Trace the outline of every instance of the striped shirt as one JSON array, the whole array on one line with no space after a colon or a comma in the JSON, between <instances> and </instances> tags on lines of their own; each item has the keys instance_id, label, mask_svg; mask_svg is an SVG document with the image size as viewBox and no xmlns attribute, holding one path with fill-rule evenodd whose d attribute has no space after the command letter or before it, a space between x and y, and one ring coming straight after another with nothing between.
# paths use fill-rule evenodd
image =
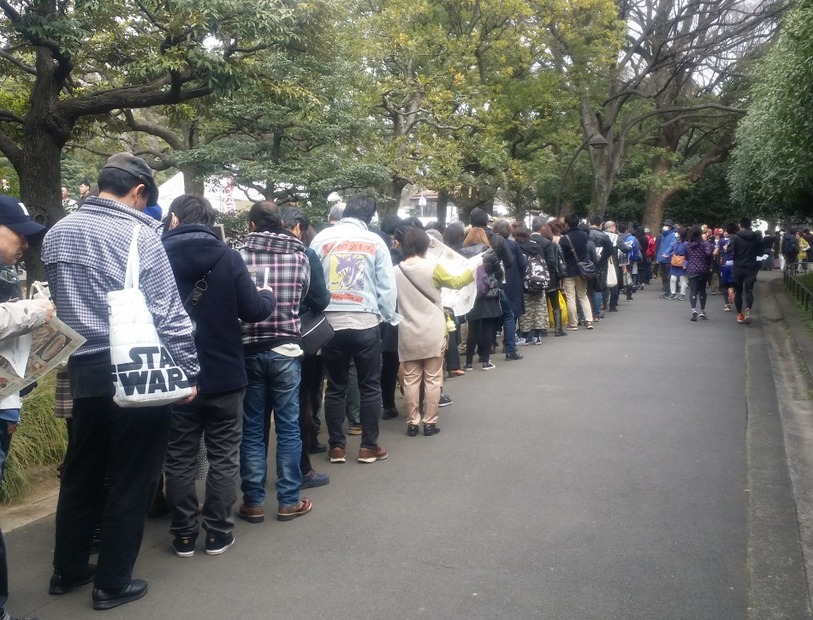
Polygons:
<instances>
[{"instance_id":1,"label":"striped shirt","mask_svg":"<svg viewBox=\"0 0 813 620\"><path fill-rule=\"evenodd\" d=\"M138 241L140 264L140 286L162 342L167 348L175 361L193 382L199 370L191 323L179 297L173 273L163 246L157 233L159 223L150 217L117 201L91 197L74 213L62 219L46 234L42 248L42 256L52 297L60 318L88 340L74 355L80 357L109 350L109 325L107 292L123 289L130 242L136 224L142 225Z\"/></svg>"}]
</instances>

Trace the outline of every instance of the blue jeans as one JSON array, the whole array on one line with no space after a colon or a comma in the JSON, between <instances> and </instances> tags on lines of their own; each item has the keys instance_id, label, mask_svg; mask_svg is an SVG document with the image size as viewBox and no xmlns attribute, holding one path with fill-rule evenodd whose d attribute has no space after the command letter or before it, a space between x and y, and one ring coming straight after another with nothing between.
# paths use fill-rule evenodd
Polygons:
<instances>
[{"instance_id":1,"label":"blue jeans","mask_svg":"<svg viewBox=\"0 0 813 620\"><path fill-rule=\"evenodd\" d=\"M264 439L264 429L266 412L273 409L275 428L277 438L276 451L277 497L280 507L296 506L300 500L299 493L302 480L299 463L302 449L302 444L299 425L299 390L301 375L301 357L293 358L269 351L245 357L248 380L243 405L243 434L240 452L240 471L244 504L251 506L264 506L267 466Z\"/></svg>"},{"instance_id":2,"label":"blue jeans","mask_svg":"<svg viewBox=\"0 0 813 620\"><path fill-rule=\"evenodd\" d=\"M503 321L503 338L506 351L507 354L516 354L516 318L510 302L504 290L500 290L500 300L501 308L503 313L502 317Z\"/></svg>"},{"instance_id":3,"label":"blue jeans","mask_svg":"<svg viewBox=\"0 0 813 620\"><path fill-rule=\"evenodd\" d=\"M4 606L8 598L8 575L6 555L6 549L2 533L0 530L0 617L4 617ZM2 482L5 465L10 445L11 435L9 432L9 427L15 425L6 420L0 420L0 482Z\"/></svg>"}]
</instances>

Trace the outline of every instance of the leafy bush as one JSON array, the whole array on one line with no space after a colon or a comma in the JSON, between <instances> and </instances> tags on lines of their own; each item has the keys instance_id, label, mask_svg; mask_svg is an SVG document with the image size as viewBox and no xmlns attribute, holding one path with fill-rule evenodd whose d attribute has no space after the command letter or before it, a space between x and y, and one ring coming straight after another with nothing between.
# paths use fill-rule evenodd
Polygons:
<instances>
[{"instance_id":1,"label":"leafy bush","mask_svg":"<svg viewBox=\"0 0 813 620\"><path fill-rule=\"evenodd\" d=\"M24 398L20 424L12 437L10 452L6 464L2 485L0 485L0 501L7 503L19 501L32 486L31 474L35 470L44 466L53 466L62 462L67 446L66 422L54 416L54 376L52 372L39 382L39 386Z\"/></svg>"}]
</instances>

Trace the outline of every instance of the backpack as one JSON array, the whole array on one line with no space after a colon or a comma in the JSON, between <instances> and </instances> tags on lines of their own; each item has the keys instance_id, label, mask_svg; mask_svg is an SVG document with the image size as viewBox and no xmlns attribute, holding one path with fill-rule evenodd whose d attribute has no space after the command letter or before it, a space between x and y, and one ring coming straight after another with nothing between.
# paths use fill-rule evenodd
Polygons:
<instances>
[{"instance_id":1,"label":"backpack","mask_svg":"<svg viewBox=\"0 0 813 620\"><path fill-rule=\"evenodd\" d=\"M628 235L625 241L631 244L632 248L628 255L629 261L632 263L640 261L641 257L638 240L634 236Z\"/></svg>"},{"instance_id":2,"label":"backpack","mask_svg":"<svg viewBox=\"0 0 813 620\"><path fill-rule=\"evenodd\" d=\"M545 291L549 285L551 280L548 266L541 253L529 256L528 264L526 268L523 280L524 288L526 292L533 293Z\"/></svg>"}]
</instances>

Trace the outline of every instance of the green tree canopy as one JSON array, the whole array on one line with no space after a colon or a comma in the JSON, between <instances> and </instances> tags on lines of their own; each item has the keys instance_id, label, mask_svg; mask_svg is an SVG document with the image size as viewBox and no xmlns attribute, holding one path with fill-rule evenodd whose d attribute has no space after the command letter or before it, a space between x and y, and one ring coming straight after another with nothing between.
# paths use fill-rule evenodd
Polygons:
<instances>
[{"instance_id":1,"label":"green tree canopy","mask_svg":"<svg viewBox=\"0 0 813 620\"><path fill-rule=\"evenodd\" d=\"M757 71L750 108L737 130L736 143L729 177L733 198L739 205L757 210L754 215L776 215L813 214L813 0L800 0L786 16L779 38Z\"/></svg>"}]
</instances>

